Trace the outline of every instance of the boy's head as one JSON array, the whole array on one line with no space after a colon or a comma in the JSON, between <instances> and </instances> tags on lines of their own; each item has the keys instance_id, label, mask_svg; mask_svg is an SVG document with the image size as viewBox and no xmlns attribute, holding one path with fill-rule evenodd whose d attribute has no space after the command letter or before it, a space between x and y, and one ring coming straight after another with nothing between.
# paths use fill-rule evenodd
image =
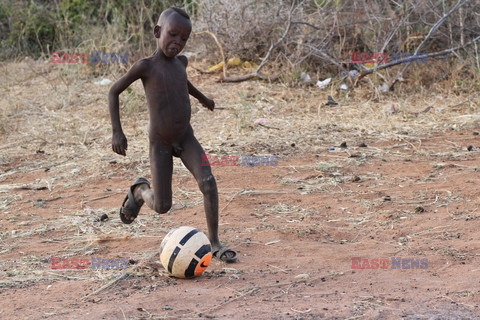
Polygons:
<instances>
[{"instance_id":1,"label":"boy's head","mask_svg":"<svg viewBox=\"0 0 480 320\"><path fill-rule=\"evenodd\" d=\"M184 48L192 30L192 26L190 18L186 12L180 9L172 7L162 12L154 29L154 35L157 39L157 48L161 50L166 57L173 57L180 53Z\"/></svg>"}]
</instances>

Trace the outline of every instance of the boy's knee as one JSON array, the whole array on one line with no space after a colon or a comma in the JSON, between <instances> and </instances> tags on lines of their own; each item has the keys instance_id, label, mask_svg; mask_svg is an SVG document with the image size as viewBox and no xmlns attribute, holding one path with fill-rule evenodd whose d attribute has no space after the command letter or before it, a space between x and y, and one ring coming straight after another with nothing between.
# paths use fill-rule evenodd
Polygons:
<instances>
[{"instance_id":1,"label":"boy's knee","mask_svg":"<svg viewBox=\"0 0 480 320\"><path fill-rule=\"evenodd\" d=\"M210 175L205 178L204 178L198 182L199 187L202 193L204 194L208 194L212 192L216 192L217 190L216 182L214 177L210 173Z\"/></svg>"},{"instance_id":2,"label":"boy's knee","mask_svg":"<svg viewBox=\"0 0 480 320\"><path fill-rule=\"evenodd\" d=\"M155 201L154 207L154 211L160 214L162 214L167 213L170 209L172 205L172 202L170 201Z\"/></svg>"}]
</instances>

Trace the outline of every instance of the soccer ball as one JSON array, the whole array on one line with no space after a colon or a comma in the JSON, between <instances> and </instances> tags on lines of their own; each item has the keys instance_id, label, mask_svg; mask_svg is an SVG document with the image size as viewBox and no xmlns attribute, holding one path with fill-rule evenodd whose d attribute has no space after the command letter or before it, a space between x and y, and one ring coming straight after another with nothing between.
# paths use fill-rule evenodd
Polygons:
<instances>
[{"instance_id":1,"label":"soccer ball","mask_svg":"<svg viewBox=\"0 0 480 320\"><path fill-rule=\"evenodd\" d=\"M211 245L206 235L196 228L185 226L173 229L166 235L161 244L160 251L160 261L169 274L178 278L190 278L201 275L208 266L212 258L212 254Z\"/></svg>"}]
</instances>

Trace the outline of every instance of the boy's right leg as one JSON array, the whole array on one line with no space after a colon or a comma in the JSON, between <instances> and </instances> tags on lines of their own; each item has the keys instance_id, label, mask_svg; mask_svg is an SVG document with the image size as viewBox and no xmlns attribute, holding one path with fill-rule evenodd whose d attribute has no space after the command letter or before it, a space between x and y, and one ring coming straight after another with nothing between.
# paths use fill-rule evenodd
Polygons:
<instances>
[{"instance_id":1,"label":"boy's right leg","mask_svg":"<svg viewBox=\"0 0 480 320\"><path fill-rule=\"evenodd\" d=\"M172 178L173 168L172 147L156 143L150 143L150 162L153 187L153 191L148 187L141 190L141 195L147 206L156 212L161 214L169 211L172 205Z\"/></svg>"},{"instance_id":2,"label":"boy's right leg","mask_svg":"<svg viewBox=\"0 0 480 320\"><path fill-rule=\"evenodd\" d=\"M150 149L150 160L153 183L153 192L147 179L141 178L137 179L132 186L120 209L120 216L122 221L128 224L132 223L137 216L140 209L144 203L153 210L159 213L164 213L168 212L172 204L172 192L171 188L173 167L173 163L171 147L155 144L151 144Z\"/></svg>"}]
</instances>

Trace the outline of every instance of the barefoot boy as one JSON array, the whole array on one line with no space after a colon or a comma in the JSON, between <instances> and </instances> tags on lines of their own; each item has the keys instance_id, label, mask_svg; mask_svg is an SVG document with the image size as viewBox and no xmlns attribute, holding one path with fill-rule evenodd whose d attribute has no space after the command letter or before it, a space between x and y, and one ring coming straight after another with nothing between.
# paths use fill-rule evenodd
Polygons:
<instances>
[{"instance_id":1,"label":"barefoot boy","mask_svg":"<svg viewBox=\"0 0 480 320\"><path fill-rule=\"evenodd\" d=\"M202 166L202 156L205 152L194 136L190 123L191 109L189 95L195 97L203 106L213 111L214 101L206 97L188 81L186 71L188 62L186 57L177 55L183 50L193 28L189 16L182 9L170 8L163 11L153 32L157 42L157 48L153 55L137 62L126 74L113 84L109 92L109 108L113 130L112 143L113 152L126 156L127 140L121 127L119 111L119 94L137 79L141 79L143 84L149 109L150 121L149 125L150 161L153 189L150 188L150 183L144 178L137 179L131 187L120 209L120 217L125 224L133 223L144 203L159 214L168 212L172 204L172 186L173 156L179 157L195 178L203 195L209 238L214 256L224 262L236 262L236 252L221 245L218 236L218 195L216 183L209 166Z\"/></svg>"}]
</instances>

